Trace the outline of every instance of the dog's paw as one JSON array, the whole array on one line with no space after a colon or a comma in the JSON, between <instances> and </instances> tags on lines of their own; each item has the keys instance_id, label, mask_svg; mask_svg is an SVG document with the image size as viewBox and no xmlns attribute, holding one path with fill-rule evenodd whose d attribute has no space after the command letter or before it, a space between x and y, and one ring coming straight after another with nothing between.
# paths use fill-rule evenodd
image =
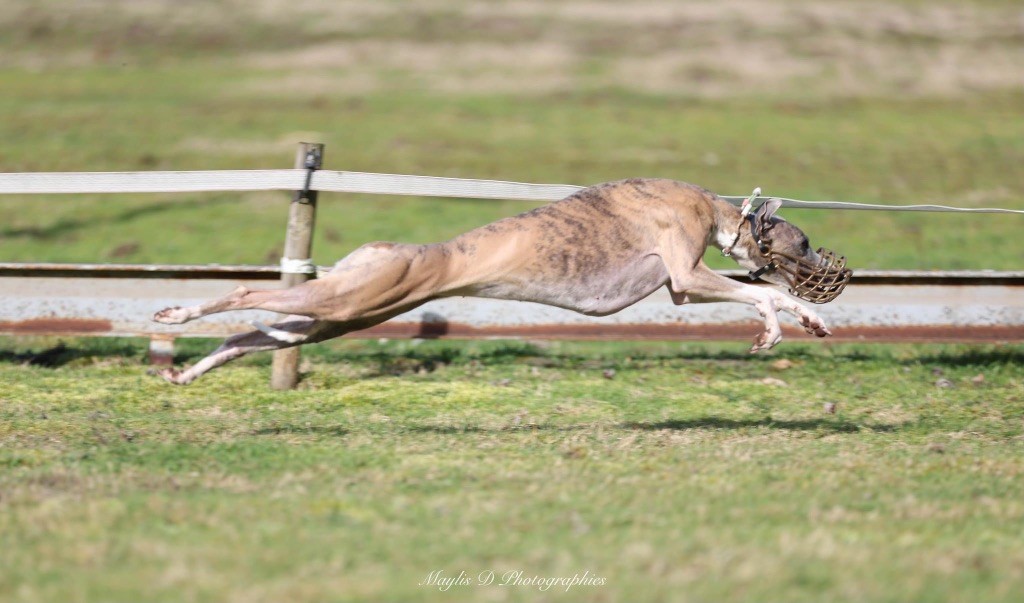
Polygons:
<instances>
[{"instance_id":1,"label":"dog's paw","mask_svg":"<svg viewBox=\"0 0 1024 603\"><path fill-rule=\"evenodd\" d=\"M186 322L190 319L190 314L187 309L176 306L164 309L155 313L153 317L153 321L164 324L180 324Z\"/></svg>"},{"instance_id":2,"label":"dog's paw","mask_svg":"<svg viewBox=\"0 0 1024 603\"><path fill-rule=\"evenodd\" d=\"M188 385L193 380L185 378L185 372L172 368L168 368L161 371L157 374L169 383L177 385Z\"/></svg>"},{"instance_id":3,"label":"dog's paw","mask_svg":"<svg viewBox=\"0 0 1024 603\"><path fill-rule=\"evenodd\" d=\"M806 315L801 318L801 323L807 333L820 337L824 337L832 335L832 333L821 319L816 316L810 315Z\"/></svg>"},{"instance_id":4,"label":"dog's paw","mask_svg":"<svg viewBox=\"0 0 1024 603\"><path fill-rule=\"evenodd\" d=\"M781 331L769 331L771 330L763 332L756 337L749 353L756 353L762 350L769 350L782 341L782 335Z\"/></svg>"}]
</instances>

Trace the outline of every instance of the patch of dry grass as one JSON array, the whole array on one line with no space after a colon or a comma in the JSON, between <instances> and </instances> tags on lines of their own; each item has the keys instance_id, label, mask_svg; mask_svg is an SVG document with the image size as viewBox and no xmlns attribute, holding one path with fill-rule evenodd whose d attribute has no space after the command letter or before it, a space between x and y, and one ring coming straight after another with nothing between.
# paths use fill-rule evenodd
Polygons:
<instances>
[{"instance_id":1,"label":"patch of dry grass","mask_svg":"<svg viewBox=\"0 0 1024 603\"><path fill-rule=\"evenodd\" d=\"M1010 3L801 1L735 0L702 3L569 1L553 3L530 1L479 3L451 0L431 2L241 2L223 0L190 5L187 11L169 0L138 2L101 1L72 4L17 0L0 20L0 29L11 37L0 65L32 69L102 65L145 65L197 59L266 73L248 91L269 93L310 87L326 94L349 96L382 90L416 89L444 93L550 93L610 87L698 98L769 96L816 98L890 96L952 97L1024 89L1024 11Z\"/></svg>"}]
</instances>

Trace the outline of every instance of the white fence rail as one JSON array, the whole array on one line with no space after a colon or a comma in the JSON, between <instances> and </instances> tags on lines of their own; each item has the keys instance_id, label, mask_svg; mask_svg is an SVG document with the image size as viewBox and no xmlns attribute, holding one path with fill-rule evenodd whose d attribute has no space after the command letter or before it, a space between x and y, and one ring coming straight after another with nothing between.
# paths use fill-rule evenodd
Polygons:
<instances>
[{"instance_id":1,"label":"white fence rail","mask_svg":"<svg viewBox=\"0 0 1024 603\"><path fill-rule=\"evenodd\" d=\"M167 343L179 336L217 336L248 330L247 320L257 317L270 322L273 317L247 313L219 315L171 328L150 322L152 312L165 306L196 303L221 295L235 285L271 287L292 285L307 277L297 268L256 267L0 264L0 334L150 335L154 361L168 361L174 348ZM283 266L308 266L316 191L457 198L556 201L581 190L580 186L321 170L323 145L301 144L294 169L197 171L0 173L0 195L150 193L273 190L294 191L287 233L286 252L298 257L282 258ZM857 273L841 299L820 310L840 339L863 341L1024 341L1024 273ZM671 339L747 339L758 329L752 316L736 305L718 304L678 308L661 291L613 317L593 318L535 304L468 299L438 300L364 332L362 336ZM962 208L932 205L886 205L782 199L784 208L1024 214L1024 210L1003 208ZM293 387L297 379L297 357L293 349L277 352L272 383L277 388ZM727 200L739 206L744 196L725 196ZM802 331L789 326L789 335L802 336Z\"/></svg>"},{"instance_id":2,"label":"white fence rail","mask_svg":"<svg viewBox=\"0 0 1024 603\"><path fill-rule=\"evenodd\" d=\"M281 169L275 170L167 171L113 172L0 173L0 194L126 193L201 192L205 191L304 190L309 172L304 169ZM325 170L317 170L312 173L308 187L310 191L479 199L501 199L543 201L557 201L583 188L575 185L525 183L489 180ZM839 201L809 201L781 198L784 207L804 209L822 209L1024 214L1024 210L1005 208L966 208L937 205L893 205L869 204ZM737 206L746 196L722 196Z\"/></svg>"}]
</instances>

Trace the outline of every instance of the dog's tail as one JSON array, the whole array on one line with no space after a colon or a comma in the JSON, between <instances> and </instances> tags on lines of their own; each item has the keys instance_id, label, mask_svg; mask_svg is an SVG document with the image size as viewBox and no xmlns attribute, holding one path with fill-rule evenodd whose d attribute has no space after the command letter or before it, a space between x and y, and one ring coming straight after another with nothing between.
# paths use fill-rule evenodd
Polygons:
<instances>
[{"instance_id":1,"label":"dog's tail","mask_svg":"<svg viewBox=\"0 0 1024 603\"><path fill-rule=\"evenodd\" d=\"M264 333L272 338L285 343L299 343L308 339L308 335L290 332L278 329L268 326L261 322L253 319L250 324L258 330Z\"/></svg>"}]
</instances>

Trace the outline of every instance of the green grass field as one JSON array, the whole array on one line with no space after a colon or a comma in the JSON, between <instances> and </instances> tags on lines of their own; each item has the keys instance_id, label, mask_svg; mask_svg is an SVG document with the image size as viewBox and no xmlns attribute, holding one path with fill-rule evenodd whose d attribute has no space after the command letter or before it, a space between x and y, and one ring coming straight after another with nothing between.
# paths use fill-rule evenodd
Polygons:
<instances>
[{"instance_id":1,"label":"green grass field","mask_svg":"<svg viewBox=\"0 0 1024 603\"><path fill-rule=\"evenodd\" d=\"M1018 601L1024 583L1024 346L862 346L784 343L770 355L748 356L742 344L337 341L306 349L301 387L293 392L268 391L268 356L247 358L185 388L172 388L148 373L144 341L0 338L0 601ZM174 170L290 167L299 140L325 142L326 168L582 184L639 176L677 177L725 194L765 193L807 199L1024 208L1024 34L1015 2L724 1L712 3L532 2L210 1L205 3L8 0L0 14L0 171ZM191 195L0 197L0 258L4 261L277 264L284 236L288 196L277 193ZM857 268L1022 270L1019 217L783 211L818 244L838 250ZM434 241L531 207L529 203L322 195L313 258L326 265L368 240ZM505 571L546 578L600 577L602 585L500 585ZM493 585L419 586L436 570L450 577L496 571ZM216 343L184 342L176 362L193 363Z\"/></svg>"},{"instance_id":2,"label":"green grass field","mask_svg":"<svg viewBox=\"0 0 1024 603\"><path fill-rule=\"evenodd\" d=\"M741 346L654 344L397 343L343 342L308 353L307 375L298 392L268 392L266 357L246 361L187 388L170 388L146 374L142 343L81 342L33 367L21 341L1 352L0 437L0 529L8 544L0 553L0 591L6 600L379 600L424 601L820 600L1015 601L1024 585L1024 348L787 346L771 357L749 357ZM528 586L453 587L448 591L418 586L432 571L563 576L589 571L607 584L546 592ZM49 342L32 341L29 348L40 352ZM195 344L182 360L197 359Z\"/></svg>"}]
</instances>

